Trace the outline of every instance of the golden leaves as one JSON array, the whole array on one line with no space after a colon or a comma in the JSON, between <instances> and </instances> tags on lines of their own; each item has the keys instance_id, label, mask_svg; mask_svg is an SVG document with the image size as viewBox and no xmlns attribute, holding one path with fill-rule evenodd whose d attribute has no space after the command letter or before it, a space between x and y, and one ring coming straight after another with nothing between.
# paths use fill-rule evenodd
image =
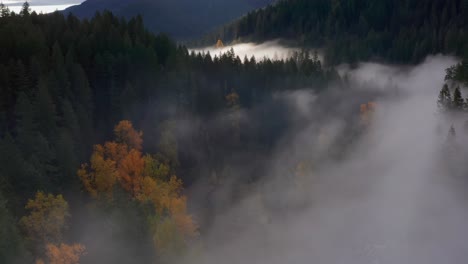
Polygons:
<instances>
[{"instance_id":1,"label":"golden leaves","mask_svg":"<svg viewBox=\"0 0 468 264\"><path fill-rule=\"evenodd\" d=\"M142 133L135 130L129 121L121 121L114 129L116 140L100 145L96 145L90 160L91 165L85 164L77 171L84 187L93 197L98 199L103 195L111 201L114 187L117 183L131 198L143 203L150 203L154 208L155 215L158 220L153 223L154 241L158 251L174 251L169 249L179 248L184 245L186 239L197 235L197 227L192 218L187 212L187 198L181 195L183 184L181 180L171 173L170 161L160 156L143 155L141 151ZM165 135L167 139L173 135Z\"/></svg>"},{"instance_id":2,"label":"golden leaves","mask_svg":"<svg viewBox=\"0 0 468 264\"><path fill-rule=\"evenodd\" d=\"M224 44L221 39L218 39L215 46L217 48L223 48L224 46Z\"/></svg>"},{"instance_id":3,"label":"golden leaves","mask_svg":"<svg viewBox=\"0 0 468 264\"><path fill-rule=\"evenodd\" d=\"M30 199L25 207L30 213L30 214L21 218L20 223L23 227L29 239L35 242L44 244L47 243L60 241L62 237L62 233L66 226L66 222L70 216L68 204L64 199L62 195L55 196L51 194L45 194L42 192L37 192L35 198L36 199Z\"/></svg>"},{"instance_id":4,"label":"golden leaves","mask_svg":"<svg viewBox=\"0 0 468 264\"><path fill-rule=\"evenodd\" d=\"M81 256L85 254L85 248L82 244L77 244L69 245L62 243L58 245L52 244L47 244L46 249L46 255L49 261L47 262L50 264L79 264Z\"/></svg>"},{"instance_id":5,"label":"golden leaves","mask_svg":"<svg viewBox=\"0 0 468 264\"><path fill-rule=\"evenodd\" d=\"M97 147L91 157L90 163L92 164L90 169L88 164L83 164L77 173L83 184L86 190L90 193L92 197L97 198L99 194L104 194L108 200L112 199L113 188L115 184L117 177L117 172L115 166L115 161L110 159L106 159L104 156L100 155L99 151L96 151Z\"/></svg>"},{"instance_id":6,"label":"golden leaves","mask_svg":"<svg viewBox=\"0 0 468 264\"><path fill-rule=\"evenodd\" d=\"M124 121L120 121L118 125L114 127L114 132L116 139L117 142L129 146L129 148L133 148L139 150L143 149L142 148L142 141L143 143L142 137L143 133L135 130L131 122L127 120L122 120Z\"/></svg>"}]
</instances>

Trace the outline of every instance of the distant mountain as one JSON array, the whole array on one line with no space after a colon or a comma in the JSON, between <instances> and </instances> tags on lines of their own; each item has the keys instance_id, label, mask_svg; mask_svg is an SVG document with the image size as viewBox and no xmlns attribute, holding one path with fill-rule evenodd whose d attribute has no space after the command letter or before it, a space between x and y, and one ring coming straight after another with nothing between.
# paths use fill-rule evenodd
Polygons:
<instances>
[{"instance_id":1,"label":"distant mountain","mask_svg":"<svg viewBox=\"0 0 468 264\"><path fill-rule=\"evenodd\" d=\"M324 48L327 63L354 62L362 60L381 59L388 62L399 63L418 63L429 54L440 53L462 55L468 51L468 0L282 0L264 9L254 11L206 36L199 43L213 43L219 38L226 42L233 40L242 41L264 41L278 38L294 40L302 44Z\"/></svg>"},{"instance_id":2,"label":"distant mountain","mask_svg":"<svg viewBox=\"0 0 468 264\"><path fill-rule=\"evenodd\" d=\"M81 18L90 18L98 11L108 10L119 16L132 17L141 14L143 18L145 25L148 29L156 33L162 32L167 33L174 38L180 40L185 40L198 37L255 9L267 6L276 0L87 0L81 4L70 7L63 12L68 13L70 12Z\"/></svg>"}]
</instances>

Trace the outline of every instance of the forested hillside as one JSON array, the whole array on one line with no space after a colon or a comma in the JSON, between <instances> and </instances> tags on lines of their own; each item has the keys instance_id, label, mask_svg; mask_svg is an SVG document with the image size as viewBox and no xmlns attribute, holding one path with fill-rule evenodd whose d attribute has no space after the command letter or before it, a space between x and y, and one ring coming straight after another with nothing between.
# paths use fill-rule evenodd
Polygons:
<instances>
[{"instance_id":1,"label":"forested hillside","mask_svg":"<svg viewBox=\"0 0 468 264\"><path fill-rule=\"evenodd\" d=\"M206 37L211 42L218 38L225 40L262 41L278 38L284 38L294 40L301 44L324 48L327 63L335 64L341 62L354 62L362 60L382 60L395 63L414 63L421 62L427 55L440 53L462 55L468 50L468 36L466 29L468 22L468 0L384 0L380 1L366 0L283 0L272 6L252 12Z\"/></svg>"},{"instance_id":2,"label":"forested hillside","mask_svg":"<svg viewBox=\"0 0 468 264\"><path fill-rule=\"evenodd\" d=\"M58 12L42 15L30 11L27 3L18 15L0 3L0 263L72 264L103 263L231 264L248 263L381 263L457 263L466 257L467 179L468 132L466 88L468 80L467 0L395 0L284 0L273 6L253 12L205 39L217 54L191 52L164 34L155 34L146 26L144 14L129 18L133 13L98 12L86 19ZM299 47L282 59L238 57L232 48L223 54L221 39L260 41L275 38L285 38L308 47L323 48L328 65L320 61L321 52ZM194 15L190 19L210 17L203 12L192 8L198 1L157 2ZM115 2L115 9L131 10L128 1ZM271 41L262 46L272 54L278 50ZM158 20L158 27L174 26L165 20ZM220 2L205 1L218 11ZM460 56L426 55L442 52ZM89 0L96 4L105 4L108 0ZM215 23L225 19L221 11ZM352 62L336 67L331 66L342 62ZM401 67L391 63L407 63Z\"/></svg>"},{"instance_id":3,"label":"forested hillside","mask_svg":"<svg viewBox=\"0 0 468 264\"><path fill-rule=\"evenodd\" d=\"M100 11L108 10L119 16L130 18L134 16L141 15L147 29L155 33L165 33L178 40L186 40L199 37L204 34L223 24L227 23L243 15L249 11L266 6L275 0L201 0L196 1L190 0L140 0L136 1L132 0L88 0L79 5L73 6L65 10L65 14L72 13L81 18L90 18L94 16L95 12Z\"/></svg>"},{"instance_id":4,"label":"forested hillside","mask_svg":"<svg viewBox=\"0 0 468 264\"><path fill-rule=\"evenodd\" d=\"M11 13L2 5L0 21L0 221L0 263L30 263L36 259L55 264L54 259L81 259L81 263L147 263L156 259L167 260L177 252L183 251L187 243L197 240L197 220L191 218L183 188L202 178L209 178L215 171L220 178L226 173L219 170L239 156L267 153L284 129L279 105L270 107L279 113L273 117L269 111L258 111L255 118L263 121L254 126L243 121L242 109L251 108L273 98L275 93L307 87L317 91L339 78L335 71L323 68L317 57L305 51L286 61L257 60L253 58L240 59L233 52L213 57L209 54L189 54L186 48L178 46L164 35L153 35L143 25L140 15L127 21L108 12L98 13L91 19L82 21L71 15L65 16L57 12L49 15L30 13L26 5L20 14ZM190 135L174 120L197 120L189 124ZM97 230L102 235L97 238L86 230ZM245 180L250 181L254 176L247 175Z\"/></svg>"}]
</instances>

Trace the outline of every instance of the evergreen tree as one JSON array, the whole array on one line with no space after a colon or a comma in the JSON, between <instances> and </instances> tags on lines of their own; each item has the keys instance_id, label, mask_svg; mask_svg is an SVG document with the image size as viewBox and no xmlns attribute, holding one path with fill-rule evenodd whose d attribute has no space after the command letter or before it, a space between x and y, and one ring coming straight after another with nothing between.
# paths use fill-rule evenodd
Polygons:
<instances>
[{"instance_id":1,"label":"evergreen tree","mask_svg":"<svg viewBox=\"0 0 468 264\"><path fill-rule=\"evenodd\" d=\"M14 218L9 211L7 205L7 201L3 195L0 190L0 263L31 263L32 260L30 258L29 253L25 250L23 238L21 236L16 225Z\"/></svg>"},{"instance_id":2,"label":"evergreen tree","mask_svg":"<svg viewBox=\"0 0 468 264\"><path fill-rule=\"evenodd\" d=\"M39 131L48 138L53 138L56 134L56 123L57 119L54 101L52 99L49 92L46 80L44 79L40 79L38 85L38 89L37 96L35 104L35 108L36 120L38 124L38 131Z\"/></svg>"},{"instance_id":3,"label":"evergreen tree","mask_svg":"<svg viewBox=\"0 0 468 264\"><path fill-rule=\"evenodd\" d=\"M20 10L20 15L23 16L28 16L30 15L31 7L30 9L30 5L27 1L23 3L21 11Z\"/></svg>"},{"instance_id":4,"label":"evergreen tree","mask_svg":"<svg viewBox=\"0 0 468 264\"><path fill-rule=\"evenodd\" d=\"M22 92L19 96L15 109L16 115L16 124L17 138L18 144L25 158L28 159L33 152L34 148L36 144L37 136L37 124L34 118L35 115L33 106L26 94Z\"/></svg>"},{"instance_id":5,"label":"evergreen tree","mask_svg":"<svg viewBox=\"0 0 468 264\"><path fill-rule=\"evenodd\" d=\"M6 17L10 15L10 12L9 8L2 3L0 3L0 17Z\"/></svg>"},{"instance_id":6,"label":"evergreen tree","mask_svg":"<svg viewBox=\"0 0 468 264\"><path fill-rule=\"evenodd\" d=\"M460 110L460 111L464 109L465 103L460 91L460 89L461 88L457 87L454 92L453 98L453 102L452 104L454 109L456 110Z\"/></svg>"},{"instance_id":7,"label":"evergreen tree","mask_svg":"<svg viewBox=\"0 0 468 264\"><path fill-rule=\"evenodd\" d=\"M351 63L372 58L382 58L388 61L404 63L417 63L424 59L427 55L441 52L463 55L462 47L468 44L468 34L459 30L468 27L468 10L465 5L466 0L452 0L448 1L432 0L421 1L409 0L312 0L282 0L267 8L259 9L209 34L200 43L213 45L219 38L224 41L251 40L260 42L273 39L284 38L309 46L326 47L325 52L327 63L336 64L343 62Z\"/></svg>"},{"instance_id":8,"label":"evergreen tree","mask_svg":"<svg viewBox=\"0 0 468 264\"><path fill-rule=\"evenodd\" d=\"M447 110L451 108L452 102L451 94L449 88L447 84L444 84L444 85L439 94L437 104L440 110Z\"/></svg>"}]
</instances>

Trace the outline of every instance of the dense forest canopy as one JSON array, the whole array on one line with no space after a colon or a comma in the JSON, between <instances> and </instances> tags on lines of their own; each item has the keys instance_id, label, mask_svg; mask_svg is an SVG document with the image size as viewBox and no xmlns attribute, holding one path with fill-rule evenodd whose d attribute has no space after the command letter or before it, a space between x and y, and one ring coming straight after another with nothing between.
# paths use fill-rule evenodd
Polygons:
<instances>
[{"instance_id":1,"label":"dense forest canopy","mask_svg":"<svg viewBox=\"0 0 468 264\"><path fill-rule=\"evenodd\" d=\"M324 48L326 64L320 60L318 51L300 49L284 59L238 57L232 48L225 53L193 52L163 34L154 34L146 27L144 15L127 18L105 11L81 19L70 13L36 14L26 2L18 15L0 3L0 263L72 264L85 263L310 263L314 256L332 263L345 260L360 264L383 259L392 264L411 259L417 264L442 256L452 260L463 257L467 230L461 220L466 218L466 162L468 130L467 112L468 60L433 54L444 53L462 56L468 54L466 31L468 2L464 0L386 1L350 0L283 0L272 6L252 12L203 40L218 51L226 40L262 40L278 38L294 40L308 47ZM366 62L375 60L396 63L423 63L403 67ZM464 239L449 239L455 233ZM331 66L342 62L351 63L335 67Z\"/></svg>"},{"instance_id":2,"label":"dense forest canopy","mask_svg":"<svg viewBox=\"0 0 468 264\"><path fill-rule=\"evenodd\" d=\"M440 53L449 54L464 55L468 49L468 35L466 31L468 20L468 0L383 0L379 1L367 0L283 0L271 6L251 12L238 20L214 32L205 38L210 44L218 38L225 40L258 41L280 38L292 39L302 44L325 48L327 62L333 64L343 62L354 62L380 59L388 62L399 63L417 63L422 61L427 55Z\"/></svg>"},{"instance_id":3,"label":"dense forest canopy","mask_svg":"<svg viewBox=\"0 0 468 264\"><path fill-rule=\"evenodd\" d=\"M183 249L186 241L196 239L197 225L188 215L182 190L182 182L189 185L208 171L216 171L229 161L225 154L267 151L282 132L281 123L277 123L268 112L259 112L257 118L267 121L251 129L243 124L241 108L251 108L274 97L274 93L307 87L318 91L339 78L334 70L323 68L317 57L305 51L287 60L273 61L268 59L240 58L231 51L220 56L190 53L164 35L155 35L145 29L141 15L126 21L108 12L98 13L89 20L59 13L40 15L30 11L26 3L20 14L16 14L1 6L0 29L0 145L1 181L2 239L9 238L10 244L0 244L0 257L7 262L27 262L33 258L51 262L59 258L81 259L89 263L114 261L126 263L130 260L166 259ZM125 247L125 258L118 254L100 255L100 247L93 248L79 243L81 223L103 224L107 236L117 235L110 226L105 226L106 221L118 221L122 237L132 234L133 240L118 240L121 244L110 251ZM193 138L185 138L174 121L188 117L199 121L192 127ZM203 124L216 118L221 112L229 117L210 128ZM97 223L98 208L109 213ZM40 231L40 223L47 223L50 229ZM130 217L122 220L117 215L124 212ZM87 203L93 204L93 209L83 209ZM145 136L144 142L141 134L133 126L140 128ZM277 127L276 133L270 133L272 127Z\"/></svg>"}]
</instances>

